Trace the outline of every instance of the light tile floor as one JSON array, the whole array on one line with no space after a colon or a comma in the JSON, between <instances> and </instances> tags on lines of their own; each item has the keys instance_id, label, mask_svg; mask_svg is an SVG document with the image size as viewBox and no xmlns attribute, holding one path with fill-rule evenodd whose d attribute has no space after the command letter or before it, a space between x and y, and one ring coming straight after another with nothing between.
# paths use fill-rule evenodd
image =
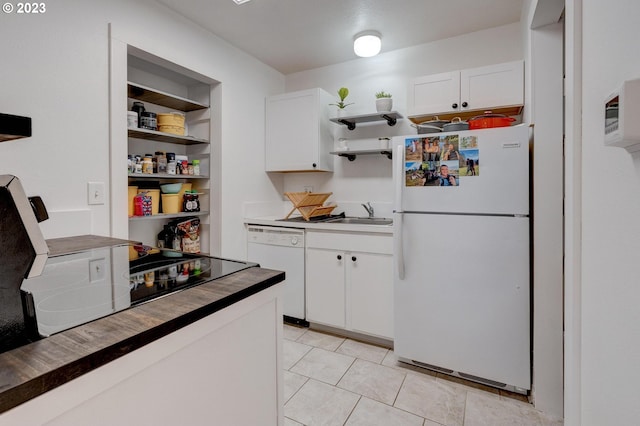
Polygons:
<instances>
[{"instance_id":1,"label":"light tile floor","mask_svg":"<svg viewBox=\"0 0 640 426\"><path fill-rule=\"evenodd\" d=\"M392 350L296 326L284 324L284 371L285 426L313 425L360 426L450 426L561 426L562 420L552 418L537 410L521 396L404 364L397 361Z\"/></svg>"}]
</instances>

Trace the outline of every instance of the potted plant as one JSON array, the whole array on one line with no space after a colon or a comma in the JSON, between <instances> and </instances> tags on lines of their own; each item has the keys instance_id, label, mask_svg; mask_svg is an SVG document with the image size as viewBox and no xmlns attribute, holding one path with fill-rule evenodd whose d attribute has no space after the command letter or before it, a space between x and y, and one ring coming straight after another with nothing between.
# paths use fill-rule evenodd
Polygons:
<instances>
[{"instance_id":1,"label":"potted plant","mask_svg":"<svg viewBox=\"0 0 640 426\"><path fill-rule=\"evenodd\" d=\"M391 111L392 107L392 95L383 91L375 93L376 99L376 108L377 112L386 112Z\"/></svg>"},{"instance_id":2,"label":"potted plant","mask_svg":"<svg viewBox=\"0 0 640 426\"><path fill-rule=\"evenodd\" d=\"M331 104L329 105L333 105L337 106L338 110L338 116L341 116L344 112L345 107L352 104L353 103L346 103L344 102L346 97L348 96L349 92L348 88L344 87L341 87L337 92L340 99L340 101L336 103Z\"/></svg>"}]
</instances>

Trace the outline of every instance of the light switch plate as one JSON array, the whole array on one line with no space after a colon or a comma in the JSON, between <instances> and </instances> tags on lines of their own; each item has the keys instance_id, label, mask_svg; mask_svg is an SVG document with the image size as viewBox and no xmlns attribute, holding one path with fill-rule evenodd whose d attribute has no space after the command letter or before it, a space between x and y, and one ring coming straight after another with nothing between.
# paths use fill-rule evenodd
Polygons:
<instances>
[{"instance_id":1,"label":"light switch plate","mask_svg":"<svg viewBox=\"0 0 640 426\"><path fill-rule=\"evenodd\" d=\"M105 186L103 182L88 182L88 205L100 205L105 204Z\"/></svg>"}]
</instances>

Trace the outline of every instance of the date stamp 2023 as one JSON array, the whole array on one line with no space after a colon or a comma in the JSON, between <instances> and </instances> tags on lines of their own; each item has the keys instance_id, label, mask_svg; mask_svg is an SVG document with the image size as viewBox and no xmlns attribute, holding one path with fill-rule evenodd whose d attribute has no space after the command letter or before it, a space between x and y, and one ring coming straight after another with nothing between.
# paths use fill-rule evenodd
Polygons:
<instances>
[{"instance_id":1,"label":"date stamp 2023","mask_svg":"<svg viewBox=\"0 0 640 426\"><path fill-rule=\"evenodd\" d=\"M46 3L42 2L33 2L21 3L23 2L16 3L6 2L2 4L2 11L6 14L43 14L47 12Z\"/></svg>"}]
</instances>

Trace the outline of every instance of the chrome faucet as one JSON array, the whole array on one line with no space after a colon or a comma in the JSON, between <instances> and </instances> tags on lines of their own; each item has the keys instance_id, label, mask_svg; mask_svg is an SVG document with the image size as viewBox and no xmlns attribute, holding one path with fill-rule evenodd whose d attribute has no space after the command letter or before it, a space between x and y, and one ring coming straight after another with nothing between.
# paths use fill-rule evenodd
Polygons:
<instances>
[{"instance_id":1,"label":"chrome faucet","mask_svg":"<svg viewBox=\"0 0 640 426\"><path fill-rule=\"evenodd\" d=\"M367 212L369 218L373 218L374 216L374 209L370 204L370 202L365 203L367 204L361 204Z\"/></svg>"}]
</instances>

